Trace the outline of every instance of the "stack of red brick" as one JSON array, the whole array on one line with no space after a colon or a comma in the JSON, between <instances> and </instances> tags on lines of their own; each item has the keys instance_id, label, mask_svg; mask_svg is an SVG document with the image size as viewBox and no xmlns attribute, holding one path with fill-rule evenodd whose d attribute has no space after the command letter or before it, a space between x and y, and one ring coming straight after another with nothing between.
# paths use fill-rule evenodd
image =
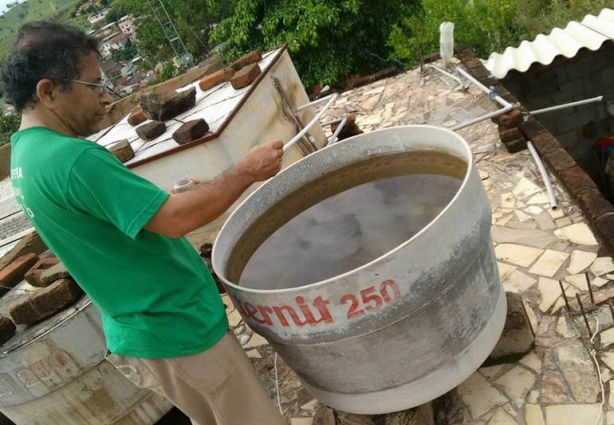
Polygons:
<instances>
[{"instance_id":1,"label":"stack of red brick","mask_svg":"<svg viewBox=\"0 0 614 425\"><path fill-rule=\"evenodd\" d=\"M492 121L498 125L499 136L505 147L509 153L515 153L527 148L527 142L520 128L524 120L524 117L521 111L517 109L513 109L511 112L492 118Z\"/></svg>"},{"instance_id":2,"label":"stack of red brick","mask_svg":"<svg viewBox=\"0 0 614 425\"><path fill-rule=\"evenodd\" d=\"M0 296L4 295L25 279L32 286L10 304L10 313L11 319L0 315L0 345L4 343L14 336L16 329L16 325L30 325L50 316L78 300L82 294L81 290L58 259L53 257L39 258L39 254L47 249L37 233L33 233L24 239L0 261Z\"/></svg>"}]
</instances>

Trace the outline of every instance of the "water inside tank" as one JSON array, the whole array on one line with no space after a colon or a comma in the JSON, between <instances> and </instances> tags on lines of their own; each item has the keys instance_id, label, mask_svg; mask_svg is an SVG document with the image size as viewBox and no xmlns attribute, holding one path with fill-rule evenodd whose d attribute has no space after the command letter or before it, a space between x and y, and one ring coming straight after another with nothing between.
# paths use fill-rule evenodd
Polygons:
<instances>
[{"instance_id":1,"label":"water inside tank","mask_svg":"<svg viewBox=\"0 0 614 425\"><path fill-rule=\"evenodd\" d=\"M313 196L318 186L333 194L318 202L314 202L290 218L283 218L285 209L292 209L293 197L276 205L264 214L260 224L279 222L262 243L253 250L240 275L239 285L259 289L279 289L303 286L339 275L361 266L385 254L408 240L434 219L449 203L460 188L467 166L464 161L445 153L429 151L413 152L365 161L359 165L347 167L346 174L332 173L308 184L304 191L300 189L292 195L311 197L317 201L319 196ZM363 182L365 175L373 174L371 181ZM354 180L359 183L347 187Z\"/></svg>"}]
</instances>

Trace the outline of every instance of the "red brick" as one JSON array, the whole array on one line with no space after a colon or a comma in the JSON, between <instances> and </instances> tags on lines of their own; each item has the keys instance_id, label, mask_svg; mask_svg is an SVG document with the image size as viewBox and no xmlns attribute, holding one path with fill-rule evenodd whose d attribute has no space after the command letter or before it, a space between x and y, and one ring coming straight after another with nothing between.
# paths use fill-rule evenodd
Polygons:
<instances>
[{"instance_id":1,"label":"red brick","mask_svg":"<svg viewBox=\"0 0 614 425\"><path fill-rule=\"evenodd\" d=\"M41 254L48 249L40 237L35 231L26 236L12 249L0 259L0 270L4 269L7 265L19 257L30 253Z\"/></svg>"},{"instance_id":2,"label":"red brick","mask_svg":"<svg viewBox=\"0 0 614 425\"><path fill-rule=\"evenodd\" d=\"M0 315L0 346L6 342L14 336L16 332L16 327L14 323L8 318Z\"/></svg>"},{"instance_id":3,"label":"red brick","mask_svg":"<svg viewBox=\"0 0 614 425\"><path fill-rule=\"evenodd\" d=\"M229 81L235 75L237 71L232 68L224 68L202 78L199 82L199 86L202 91L206 91L216 86Z\"/></svg>"},{"instance_id":4,"label":"red brick","mask_svg":"<svg viewBox=\"0 0 614 425\"><path fill-rule=\"evenodd\" d=\"M500 127L498 128L499 136L500 138L503 143L515 140L517 140L523 137L521 131L516 128L504 128Z\"/></svg>"},{"instance_id":5,"label":"red brick","mask_svg":"<svg viewBox=\"0 0 614 425\"><path fill-rule=\"evenodd\" d=\"M8 318L0 315L0 346L6 342L14 336L16 332L16 327L14 323Z\"/></svg>"},{"instance_id":6,"label":"red brick","mask_svg":"<svg viewBox=\"0 0 614 425\"><path fill-rule=\"evenodd\" d=\"M71 279L62 279L57 281L52 285L46 288L40 289L33 293L21 297L14 301L10 306L10 314L15 324L19 325L22 324L29 325L52 315L78 300L83 293L79 286Z\"/></svg>"},{"instance_id":7,"label":"red brick","mask_svg":"<svg viewBox=\"0 0 614 425\"><path fill-rule=\"evenodd\" d=\"M559 148L545 155L544 158L545 162L554 170L562 171L566 169L570 168L576 165L575 161L567 152L564 148Z\"/></svg>"},{"instance_id":8,"label":"red brick","mask_svg":"<svg viewBox=\"0 0 614 425\"><path fill-rule=\"evenodd\" d=\"M515 128L523 122L524 118L522 113L519 109L515 109L510 112L505 114L500 115L496 117L492 118L492 121L497 124L501 127L506 128Z\"/></svg>"},{"instance_id":9,"label":"red brick","mask_svg":"<svg viewBox=\"0 0 614 425\"><path fill-rule=\"evenodd\" d=\"M20 257L0 271L0 286L12 287L22 281L26 273L39 259L36 254L31 253Z\"/></svg>"},{"instance_id":10,"label":"red brick","mask_svg":"<svg viewBox=\"0 0 614 425\"><path fill-rule=\"evenodd\" d=\"M241 69L231 80L232 87L237 90L248 86L258 78L261 73L261 69L257 63L256 63Z\"/></svg>"},{"instance_id":11,"label":"red brick","mask_svg":"<svg viewBox=\"0 0 614 425\"><path fill-rule=\"evenodd\" d=\"M598 190L597 187L593 181L586 173L586 172L576 165L561 172L556 171L563 184L567 189L571 196L574 197L581 192L588 189L593 189Z\"/></svg>"},{"instance_id":12,"label":"red brick","mask_svg":"<svg viewBox=\"0 0 614 425\"><path fill-rule=\"evenodd\" d=\"M62 263L59 263L54 266L46 270L41 274L40 281L42 286L46 287L58 280L70 277L70 273L69 272Z\"/></svg>"},{"instance_id":13,"label":"red brick","mask_svg":"<svg viewBox=\"0 0 614 425\"><path fill-rule=\"evenodd\" d=\"M124 163L133 158L135 154L128 140L122 140L113 145L109 150L120 160L120 162Z\"/></svg>"},{"instance_id":14,"label":"red brick","mask_svg":"<svg viewBox=\"0 0 614 425\"><path fill-rule=\"evenodd\" d=\"M534 118L530 116L527 120L523 121L519 126L520 129L526 139L531 140L538 135L542 133L548 132L547 128L542 124Z\"/></svg>"},{"instance_id":15,"label":"red brick","mask_svg":"<svg viewBox=\"0 0 614 425\"><path fill-rule=\"evenodd\" d=\"M576 198L579 205L589 220L589 221L593 222L600 217L610 213L614 213L614 206L604 198L602 194L597 189L588 189L577 194Z\"/></svg>"},{"instance_id":16,"label":"red brick","mask_svg":"<svg viewBox=\"0 0 614 425\"><path fill-rule=\"evenodd\" d=\"M437 52L437 51L424 56L423 57L423 62L426 64L430 63L435 62L441 59L440 52Z\"/></svg>"},{"instance_id":17,"label":"red brick","mask_svg":"<svg viewBox=\"0 0 614 425\"><path fill-rule=\"evenodd\" d=\"M239 71L247 66L258 62L262 59L262 55L260 51L254 51L246 55L245 55L234 62L231 66L232 69Z\"/></svg>"},{"instance_id":18,"label":"red brick","mask_svg":"<svg viewBox=\"0 0 614 425\"><path fill-rule=\"evenodd\" d=\"M349 114L347 117L347 121L346 123L338 135L338 140L340 141L345 139L356 135L363 134L363 132L358 126L355 122L356 118L356 114ZM340 123L331 124L331 132L333 133L337 130Z\"/></svg>"},{"instance_id":19,"label":"red brick","mask_svg":"<svg viewBox=\"0 0 614 425\"><path fill-rule=\"evenodd\" d=\"M610 255L614 254L614 213L608 213L598 218L591 224L596 228L598 237L605 245Z\"/></svg>"},{"instance_id":20,"label":"red brick","mask_svg":"<svg viewBox=\"0 0 614 425\"><path fill-rule=\"evenodd\" d=\"M136 126L146 121L148 119L147 118L140 107L138 107L138 109L131 113L128 118L128 123L132 126Z\"/></svg>"},{"instance_id":21,"label":"red brick","mask_svg":"<svg viewBox=\"0 0 614 425\"><path fill-rule=\"evenodd\" d=\"M142 109L147 118L157 121L165 121L178 115L190 109L195 106L196 94L196 88L192 87L179 93L173 92L146 92L139 97L139 101Z\"/></svg>"},{"instance_id":22,"label":"red brick","mask_svg":"<svg viewBox=\"0 0 614 425\"><path fill-rule=\"evenodd\" d=\"M44 271L58 264L60 259L54 258L41 258L25 275L25 280L31 285L35 287L42 287L46 286L41 283L41 276Z\"/></svg>"},{"instance_id":23,"label":"red brick","mask_svg":"<svg viewBox=\"0 0 614 425\"><path fill-rule=\"evenodd\" d=\"M518 139L514 140L504 143L504 146L507 152L512 154L515 153L519 152L527 148L527 141L522 136Z\"/></svg>"},{"instance_id":24,"label":"red brick","mask_svg":"<svg viewBox=\"0 0 614 425\"><path fill-rule=\"evenodd\" d=\"M144 140L152 140L161 135L166 131L166 126L164 122L156 121L152 121L152 122L142 125L136 128L136 132L139 137Z\"/></svg>"},{"instance_id":25,"label":"red brick","mask_svg":"<svg viewBox=\"0 0 614 425\"><path fill-rule=\"evenodd\" d=\"M547 132L543 132L532 137L527 137L527 140L533 141L532 142L538 152L543 156L553 151L562 147L559 142L551 133Z\"/></svg>"},{"instance_id":26,"label":"red brick","mask_svg":"<svg viewBox=\"0 0 614 425\"><path fill-rule=\"evenodd\" d=\"M176 131L174 132L172 137L175 141L181 145L198 139L204 136L209 130L209 126L204 119L198 119L196 120L192 120L185 123Z\"/></svg>"}]
</instances>

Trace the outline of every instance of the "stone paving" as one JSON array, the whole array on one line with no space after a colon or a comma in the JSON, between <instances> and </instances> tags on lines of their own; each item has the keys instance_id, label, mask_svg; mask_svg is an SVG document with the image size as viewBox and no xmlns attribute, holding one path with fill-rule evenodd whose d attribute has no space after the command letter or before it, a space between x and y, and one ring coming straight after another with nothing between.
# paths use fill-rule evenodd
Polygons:
<instances>
[{"instance_id":1,"label":"stone paving","mask_svg":"<svg viewBox=\"0 0 614 425\"><path fill-rule=\"evenodd\" d=\"M605 301L614 295L614 263L610 257L604 256L583 215L551 174L559 208L552 211L541 177L527 150L509 155L499 141L496 125L489 120L459 131L470 144L492 207L492 235L502 281L506 291L520 293L536 336L535 349L517 363L481 368L440 402L433 402L437 424L522 425L547 425L614 424L614 350L614 330L612 316ZM397 125L425 124L447 127L499 108L488 100L487 95L474 87L464 92L457 83L427 67L421 76L417 68L400 75L341 94L326 120L352 112L357 114L357 124L366 132ZM275 371L277 366L281 408L290 425L331 424L423 424L414 412L382 416L377 419L352 415L338 415L336 422L331 411L312 398L301 386L296 377L273 352L262 337L256 335L245 348L277 404ZM240 316L226 297L231 324L239 332L242 326ZM579 312L576 293L588 311L593 341ZM570 301L571 314L566 308L559 285L560 279ZM587 293L587 275L598 307L594 307ZM596 356L600 378L592 354Z\"/></svg>"}]
</instances>

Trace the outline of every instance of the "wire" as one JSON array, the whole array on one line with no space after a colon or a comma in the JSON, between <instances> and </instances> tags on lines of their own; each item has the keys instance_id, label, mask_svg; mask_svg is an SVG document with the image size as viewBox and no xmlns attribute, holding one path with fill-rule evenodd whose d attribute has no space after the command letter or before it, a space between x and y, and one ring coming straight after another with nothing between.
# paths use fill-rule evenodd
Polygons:
<instances>
[{"instance_id":1,"label":"wire","mask_svg":"<svg viewBox=\"0 0 614 425\"><path fill-rule=\"evenodd\" d=\"M274 364L275 380L276 388L277 400L278 406L280 413L283 417L283 413L280 400L281 398L281 392L279 386L278 372L277 365L277 359L278 355L275 351Z\"/></svg>"},{"instance_id":2,"label":"wire","mask_svg":"<svg viewBox=\"0 0 614 425\"><path fill-rule=\"evenodd\" d=\"M596 357L596 351L594 348L594 341L595 337L599 334L600 326L599 320L597 316L595 316L596 323L595 330L594 334L590 337L590 341L593 346L588 352L592 359L597 369L598 378L601 390L601 395L602 401L600 407L599 415L594 425L599 425L601 418L603 414L603 407L605 403L605 390L603 384L601 370ZM569 319L572 326L579 335L580 333L575 324L573 320L570 315ZM566 340L565 342L575 339L576 337Z\"/></svg>"},{"instance_id":3,"label":"wire","mask_svg":"<svg viewBox=\"0 0 614 425\"><path fill-rule=\"evenodd\" d=\"M588 351L593 360L595 364L597 369L599 382L601 389L601 393L602 401L600 406L599 415L594 425L599 425L603 412L603 407L605 403L605 391L604 386L602 380L601 370L596 357L596 353L594 346ZM599 320L597 316L595 316L596 324L596 328L594 334L590 339L590 343L594 345L594 339L599 332Z\"/></svg>"}]
</instances>

